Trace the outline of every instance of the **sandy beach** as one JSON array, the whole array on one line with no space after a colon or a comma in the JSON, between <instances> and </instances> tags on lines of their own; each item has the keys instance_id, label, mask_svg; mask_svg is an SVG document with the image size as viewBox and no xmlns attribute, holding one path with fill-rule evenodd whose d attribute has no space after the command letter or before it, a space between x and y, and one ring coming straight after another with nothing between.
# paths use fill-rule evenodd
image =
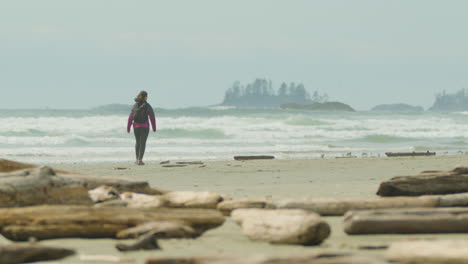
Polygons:
<instances>
[{"instance_id":1,"label":"sandy beach","mask_svg":"<svg viewBox=\"0 0 468 264\"><path fill-rule=\"evenodd\" d=\"M186 167L167 168L157 163L148 163L144 166L137 166L131 163L57 164L51 164L55 168L87 174L107 176L116 176L132 179L148 181L151 186L172 190L184 191L188 190L217 192L236 199L269 197L273 199L285 198L320 197L330 198L335 197L374 197L380 182L397 175L410 175L426 170L446 170L468 163L468 156L442 156L436 157L401 158L360 158L293 160L235 161L222 161L204 162L204 165L190 165ZM364 246L382 246L394 241L409 238L463 238L464 234L446 235L368 235L351 236L344 234L342 226L343 217L323 217L332 227L332 235L322 245L312 247L271 245L264 242L253 242L243 235L239 227L229 218L221 228L209 231L196 240L160 240L162 251L144 251L129 253L120 253L114 247L118 241L107 239L90 240L86 239L60 239L40 242L46 245L62 246L77 249L78 255L56 263L90 263L88 259L103 255L121 257L141 264L147 257L168 255L173 256L206 255L222 253L227 254L267 254L326 251L355 251ZM383 250L362 251L368 254L382 254ZM104 263L102 260L94 263Z\"/></svg>"}]
</instances>

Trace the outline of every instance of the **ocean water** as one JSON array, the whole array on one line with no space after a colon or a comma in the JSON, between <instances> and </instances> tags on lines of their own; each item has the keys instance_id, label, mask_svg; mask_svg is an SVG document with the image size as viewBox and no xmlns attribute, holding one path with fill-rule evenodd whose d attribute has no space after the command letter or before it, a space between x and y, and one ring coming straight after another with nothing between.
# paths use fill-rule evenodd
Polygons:
<instances>
[{"instance_id":1,"label":"ocean water","mask_svg":"<svg viewBox=\"0 0 468 264\"><path fill-rule=\"evenodd\" d=\"M436 151L438 155L465 154L468 150L468 113L389 113L359 112L351 113L325 112L273 109L243 109L219 107L172 109L156 109L158 131L150 134L147 145L146 161L180 160L230 160L236 155L272 155L282 159L305 158L331 158L351 155L361 157L384 156L384 152L429 151ZM134 135L126 133L126 125L129 109L111 110L95 109L93 110L0 110L0 157L19 161L41 163L77 163L112 161L134 161Z\"/></svg>"}]
</instances>

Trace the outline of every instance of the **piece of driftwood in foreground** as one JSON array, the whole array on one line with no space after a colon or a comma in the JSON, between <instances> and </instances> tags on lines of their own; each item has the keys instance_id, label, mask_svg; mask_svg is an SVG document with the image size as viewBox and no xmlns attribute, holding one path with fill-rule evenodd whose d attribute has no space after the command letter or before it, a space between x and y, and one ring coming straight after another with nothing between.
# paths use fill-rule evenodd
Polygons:
<instances>
[{"instance_id":1,"label":"piece of driftwood in foreground","mask_svg":"<svg viewBox=\"0 0 468 264\"><path fill-rule=\"evenodd\" d=\"M406 234L429 233L468 233L468 208L414 208L412 209L393 209L371 210L364 210L350 211L345 215L344 224L345 232L349 234Z\"/></svg>"},{"instance_id":2,"label":"piece of driftwood in foreground","mask_svg":"<svg viewBox=\"0 0 468 264\"><path fill-rule=\"evenodd\" d=\"M137 181L114 177L108 177L96 176L73 173L47 167L53 172L51 174L55 176L55 180L60 182L61 185L70 185L81 186L89 190L97 188L100 186L105 185L113 187L120 192L132 192L150 194L163 194L169 191L150 187L147 181ZM0 159L0 180L7 180L12 177L24 177L32 175L43 166L31 164L21 163L15 161Z\"/></svg>"},{"instance_id":3,"label":"piece of driftwood in foreground","mask_svg":"<svg viewBox=\"0 0 468 264\"><path fill-rule=\"evenodd\" d=\"M169 209L165 208L155 209L141 209L114 207L104 207L100 208L81 206L38 206L34 207L29 207L5 209L0 209L0 220L1 234L8 239L15 241L25 241L32 237L40 240L58 238L115 238L120 231L149 222L156 221L175 221L189 226L200 234L209 229L216 228L224 223L224 216L219 212L215 210L201 209Z\"/></svg>"},{"instance_id":4,"label":"piece of driftwood in foreground","mask_svg":"<svg viewBox=\"0 0 468 264\"><path fill-rule=\"evenodd\" d=\"M66 257L74 255L76 251L72 250L63 248L56 248L37 245L31 244L10 244L12 245L0 246L0 263L5 264L11 264L43 261L56 260L62 259Z\"/></svg>"},{"instance_id":5,"label":"piece of driftwood in foreground","mask_svg":"<svg viewBox=\"0 0 468 264\"><path fill-rule=\"evenodd\" d=\"M439 195L432 195L413 197L392 197L362 198L313 198L291 199L286 199L269 202L267 207L274 209L302 209L312 211L324 216L340 216L351 210L389 209L394 208L418 208L426 207L428 208L443 207L468 206L468 193L459 193L461 194Z\"/></svg>"},{"instance_id":6,"label":"piece of driftwood in foreground","mask_svg":"<svg viewBox=\"0 0 468 264\"><path fill-rule=\"evenodd\" d=\"M458 167L453 170L445 172L437 171L426 171L414 176L401 176L395 177L381 183L377 192L377 195L384 196L414 196L440 194L448 194L468 192L468 167Z\"/></svg>"},{"instance_id":7,"label":"piece of driftwood in foreground","mask_svg":"<svg viewBox=\"0 0 468 264\"><path fill-rule=\"evenodd\" d=\"M370 256L359 254L336 252L323 252L317 253L298 254L298 253L283 255L271 254L273 255L220 255L204 256L182 257L153 257L146 260L145 264L226 264L277 264L336 264L340 263L353 264L387 264L387 262L376 256Z\"/></svg>"},{"instance_id":8,"label":"piece of driftwood in foreground","mask_svg":"<svg viewBox=\"0 0 468 264\"><path fill-rule=\"evenodd\" d=\"M428 152L394 152L396 153L391 152L387 152L384 154L388 157L406 157L423 156L435 156L436 154L435 152L431 152L427 151Z\"/></svg>"},{"instance_id":9,"label":"piece of driftwood in foreground","mask_svg":"<svg viewBox=\"0 0 468 264\"><path fill-rule=\"evenodd\" d=\"M258 156L234 156L234 159L239 161L252 160L263 160L267 159L267 160L276 158L273 156L262 155Z\"/></svg>"},{"instance_id":10,"label":"piece of driftwood in foreground","mask_svg":"<svg viewBox=\"0 0 468 264\"><path fill-rule=\"evenodd\" d=\"M411 240L409 241L400 241L391 244L385 255L385 259L393 263L395 262L400 263L425 264L432 263L430 264L468 263L468 240Z\"/></svg>"},{"instance_id":11,"label":"piece of driftwood in foreground","mask_svg":"<svg viewBox=\"0 0 468 264\"><path fill-rule=\"evenodd\" d=\"M271 243L286 244L319 245L330 235L330 227L326 222L322 221L319 215L315 213L302 210L278 210L256 209L237 209L232 212L231 216L242 228L243 233L253 240L267 241Z\"/></svg>"},{"instance_id":12,"label":"piece of driftwood in foreground","mask_svg":"<svg viewBox=\"0 0 468 264\"><path fill-rule=\"evenodd\" d=\"M80 185L70 185L62 178L56 175L55 171L49 167L36 167L23 170L17 170L6 173L0 173L0 207L16 207L38 205L48 204L79 205L91 205L92 202L88 195L88 190L84 187Z\"/></svg>"}]
</instances>

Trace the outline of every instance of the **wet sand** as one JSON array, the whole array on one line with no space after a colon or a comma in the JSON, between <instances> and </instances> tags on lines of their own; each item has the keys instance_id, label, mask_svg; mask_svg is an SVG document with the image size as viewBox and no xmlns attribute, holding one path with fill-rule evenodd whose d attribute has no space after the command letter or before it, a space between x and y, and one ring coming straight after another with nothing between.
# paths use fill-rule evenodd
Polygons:
<instances>
[{"instance_id":1,"label":"wet sand","mask_svg":"<svg viewBox=\"0 0 468 264\"><path fill-rule=\"evenodd\" d=\"M144 166L137 166L131 163L67 164L51 164L56 168L88 174L107 176L115 176L148 181L151 186L172 190L210 191L224 194L236 199L270 197L274 199L284 198L319 197L374 197L380 182L395 176L416 174L424 170L449 170L458 165L468 165L468 156L444 156L440 157L396 158L357 158L302 160L226 161L203 162L205 166L195 165L179 168L166 168L158 163L148 163ZM196 240L160 240L162 251L143 251L128 253L119 253L114 247L117 242L132 242L107 239L90 240L84 239L61 239L40 242L46 245L62 246L76 249L79 254L63 261L46 263L92 263L94 262L80 260L80 255L99 255L116 256L132 260L136 263L143 263L147 257L167 255L172 256L206 255L219 253L234 254L272 254L325 251L356 251L362 246L380 246L387 245L393 241L409 238L468 238L465 234L439 235L370 235L348 236L343 231L342 225L343 217L323 217L331 226L333 235L321 245L313 247L273 245L263 242L252 242L242 234L239 227L229 218L222 227L209 231ZM384 250L359 250L367 254L382 254ZM94 263L106 263L101 260Z\"/></svg>"}]
</instances>

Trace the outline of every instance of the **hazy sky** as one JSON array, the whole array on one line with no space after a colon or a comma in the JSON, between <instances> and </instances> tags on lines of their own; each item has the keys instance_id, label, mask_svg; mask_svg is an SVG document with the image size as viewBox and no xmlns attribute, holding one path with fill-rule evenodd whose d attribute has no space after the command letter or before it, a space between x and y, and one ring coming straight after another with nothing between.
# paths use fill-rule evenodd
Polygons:
<instances>
[{"instance_id":1,"label":"hazy sky","mask_svg":"<svg viewBox=\"0 0 468 264\"><path fill-rule=\"evenodd\" d=\"M0 5L0 108L29 107L80 108L112 103L130 103L140 89L149 91L151 104L156 107L178 107L209 105L221 102L225 91L236 79L246 84L257 77L270 78L277 88L281 82L302 82L310 92L315 90L328 93L331 99L345 102L358 109L367 109L377 104L403 102L428 107L433 103L435 93L445 90L451 92L468 87L468 0L281 0L169 0L165 1L151 0L128 1L112 0L83 0L75 1L53 0L3 0Z\"/></svg>"}]
</instances>

